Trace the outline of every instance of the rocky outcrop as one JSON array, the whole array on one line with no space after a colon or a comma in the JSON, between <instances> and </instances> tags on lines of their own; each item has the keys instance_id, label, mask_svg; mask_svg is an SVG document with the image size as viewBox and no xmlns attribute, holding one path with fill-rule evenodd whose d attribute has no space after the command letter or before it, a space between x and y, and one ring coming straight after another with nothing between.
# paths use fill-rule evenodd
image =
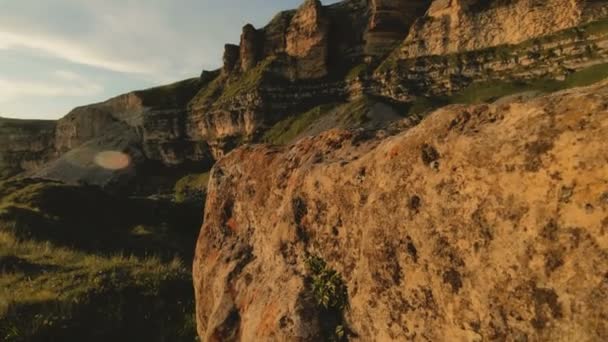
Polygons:
<instances>
[{"instance_id":1,"label":"rocky outcrop","mask_svg":"<svg viewBox=\"0 0 608 342\"><path fill-rule=\"evenodd\" d=\"M286 53L290 56L294 58L295 68L295 72L294 79L311 79L320 78L328 74L327 73L329 22L320 1L316 0L306 0L296 13L292 19L286 34Z\"/></svg>"},{"instance_id":2,"label":"rocky outcrop","mask_svg":"<svg viewBox=\"0 0 608 342\"><path fill-rule=\"evenodd\" d=\"M197 79L191 79L170 85L133 92L119 96L101 103L77 108L63 118L58 121L55 137L55 148L61 154L78 147L93 139L112 136L119 140L121 134L115 133L113 128L122 125L129 127L139 136L137 143L142 149L147 159L160 162L167 165L174 165L183 163L190 160L195 161L202 161L206 157L200 142L192 142L186 134L186 105L204 83ZM211 77L207 76L207 82L211 82Z\"/></svg>"},{"instance_id":3,"label":"rocky outcrop","mask_svg":"<svg viewBox=\"0 0 608 342\"><path fill-rule=\"evenodd\" d=\"M4 118L0 117L0 179L10 177L25 171L30 171L39 167L52 158L55 154L53 144L55 125L55 121L35 120L21 120Z\"/></svg>"},{"instance_id":4,"label":"rocky outcrop","mask_svg":"<svg viewBox=\"0 0 608 342\"><path fill-rule=\"evenodd\" d=\"M418 95L435 96L448 96L459 92L474 83L504 84L531 83L537 82L548 84L566 80L577 72L590 73L593 68L601 72L603 65L608 62L608 31L603 25L602 20L562 31L519 44L498 46L485 49L444 55L437 55L413 58L399 58L395 56L388 59L377 69L374 77L375 85L371 88L384 96L405 101Z\"/></svg>"},{"instance_id":5,"label":"rocky outcrop","mask_svg":"<svg viewBox=\"0 0 608 342\"><path fill-rule=\"evenodd\" d=\"M422 16L429 7L431 2L430 0L407 1L393 0L370 0L370 11L371 13L366 38L365 51L366 55L382 57L389 53L400 43L405 39L414 20Z\"/></svg>"},{"instance_id":6,"label":"rocky outcrop","mask_svg":"<svg viewBox=\"0 0 608 342\"><path fill-rule=\"evenodd\" d=\"M238 45L230 44L226 44L224 49L223 60L223 66L222 70L226 75L232 72L239 61L240 55L240 48Z\"/></svg>"},{"instance_id":7,"label":"rocky outcrop","mask_svg":"<svg viewBox=\"0 0 608 342\"><path fill-rule=\"evenodd\" d=\"M433 113L414 128L393 136L344 131L331 131L288 147L248 146L234 151L215 165L209 185L204 224L199 237L193 270L196 293L198 333L203 341L291 340L314 341L329 337L367 341L416 340L450 341L512 340L599 341L608 339L608 257L608 198L606 136L608 132L608 83L597 86L567 91L526 102L512 101L476 106L451 106Z\"/></svg>"},{"instance_id":8,"label":"rocky outcrop","mask_svg":"<svg viewBox=\"0 0 608 342\"><path fill-rule=\"evenodd\" d=\"M247 24L247 25L243 27L243 31L241 37L240 49L241 63L241 71L246 72L252 69L256 66L260 59L260 54L262 50L261 43L260 34L251 24Z\"/></svg>"},{"instance_id":9,"label":"rocky outcrop","mask_svg":"<svg viewBox=\"0 0 608 342\"><path fill-rule=\"evenodd\" d=\"M401 49L402 58L412 58L431 55L440 55L458 52L478 50L504 44L516 44L602 18L608 16L608 4L603 1L577 1L551 0L539 2L534 0L492 1L462 0L434 0L425 18L419 19L410 32Z\"/></svg>"}]
</instances>

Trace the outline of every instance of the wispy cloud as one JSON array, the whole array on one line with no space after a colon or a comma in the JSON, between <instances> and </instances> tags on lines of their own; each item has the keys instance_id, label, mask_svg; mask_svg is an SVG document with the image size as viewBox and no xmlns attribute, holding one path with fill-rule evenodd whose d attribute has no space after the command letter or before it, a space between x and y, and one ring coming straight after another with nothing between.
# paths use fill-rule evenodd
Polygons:
<instances>
[{"instance_id":1,"label":"wispy cloud","mask_svg":"<svg viewBox=\"0 0 608 342\"><path fill-rule=\"evenodd\" d=\"M211 69L221 66L222 46L227 42L238 42L242 26L249 22L260 28L279 10L296 7L303 0L126 0L0 0L0 102L0 112L21 117L39 115L59 117L75 106L102 100L131 90L144 88L198 75L202 69Z\"/></svg>"},{"instance_id":2,"label":"wispy cloud","mask_svg":"<svg viewBox=\"0 0 608 342\"><path fill-rule=\"evenodd\" d=\"M99 55L80 44L58 39L54 37L30 35L21 33L4 32L0 31L0 49L22 48L26 48L35 50L76 63L86 65L97 67L113 71L131 73L149 73L152 71L144 66L146 64L115 60Z\"/></svg>"},{"instance_id":3,"label":"wispy cloud","mask_svg":"<svg viewBox=\"0 0 608 342\"><path fill-rule=\"evenodd\" d=\"M0 103L8 102L16 100L28 100L32 98L43 97L61 97L66 96L70 97L89 96L93 96L101 93L104 89L102 85L87 80L83 77L72 72L59 70L55 72L55 80L42 81L34 80L20 80L0 78Z\"/></svg>"}]
</instances>

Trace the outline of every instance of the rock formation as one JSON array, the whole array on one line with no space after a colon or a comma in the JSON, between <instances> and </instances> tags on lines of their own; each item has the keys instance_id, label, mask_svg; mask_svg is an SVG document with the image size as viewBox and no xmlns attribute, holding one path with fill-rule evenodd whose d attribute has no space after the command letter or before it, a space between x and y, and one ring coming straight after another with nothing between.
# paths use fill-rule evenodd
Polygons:
<instances>
[{"instance_id":1,"label":"rock formation","mask_svg":"<svg viewBox=\"0 0 608 342\"><path fill-rule=\"evenodd\" d=\"M258 29L250 25L244 26L240 45L225 45L222 70L203 72L200 77L171 85L125 94L101 103L79 107L57 122L52 142L40 159L31 161L30 165L44 164L96 139L95 145L127 135L131 152L141 156L144 163L151 162L170 168L212 163L243 142L259 142L269 129L319 106L339 105L348 106L366 97L400 109L415 107L418 101L450 98L480 83L506 83L505 87L547 81L577 84L580 71L589 79L608 62L608 30L605 22L608 17L608 2L554 0L543 2L529 0L507 1L433 1L347 0L324 7L319 1L308 0L296 10L281 12L267 25ZM318 123L317 127L345 126L335 121ZM100 149L126 145L111 144ZM13 147L5 147L6 153L10 155ZM6 157L14 162L20 158Z\"/></svg>"},{"instance_id":2,"label":"rock formation","mask_svg":"<svg viewBox=\"0 0 608 342\"><path fill-rule=\"evenodd\" d=\"M291 22L286 34L286 51L288 55L294 58L295 68L294 79L311 79L320 78L327 75L329 21L319 0L307 0L297 11Z\"/></svg>"},{"instance_id":3,"label":"rock formation","mask_svg":"<svg viewBox=\"0 0 608 342\"><path fill-rule=\"evenodd\" d=\"M533 0L493 1L459 0L434 0L425 18L420 19L411 31L401 50L404 59L430 55L439 55L465 51L478 50L504 44L516 44L605 17L608 15L608 4L603 1L582 1L550 0L541 2Z\"/></svg>"},{"instance_id":4,"label":"rock formation","mask_svg":"<svg viewBox=\"0 0 608 342\"><path fill-rule=\"evenodd\" d=\"M243 31L241 37L240 53L241 59L241 67L242 71L246 72L254 68L257 64L260 58L260 51L262 50L260 46L261 42L258 31L250 24L243 27Z\"/></svg>"},{"instance_id":5,"label":"rock formation","mask_svg":"<svg viewBox=\"0 0 608 342\"><path fill-rule=\"evenodd\" d=\"M240 47L236 45L230 44L226 44L224 49L223 62L223 67L222 71L226 74L228 74L234 71L235 67L239 61L240 55Z\"/></svg>"},{"instance_id":6,"label":"rock formation","mask_svg":"<svg viewBox=\"0 0 608 342\"><path fill-rule=\"evenodd\" d=\"M608 339L608 237L608 147L604 138L608 133L608 82L597 86L576 89L528 101L506 100L495 104L471 106L455 105L435 112L413 128L392 136L349 131L331 131L286 147L248 146L237 149L216 164L210 180L204 222L197 246L194 270L199 335L204 341L313 340L331 337L365 341L405 341L409 340L462 341L503 340L600 341Z\"/></svg>"},{"instance_id":7,"label":"rock formation","mask_svg":"<svg viewBox=\"0 0 608 342\"><path fill-rule=\"evenodd\" d=\"M407 1L393 0L370 0L370 9L371 12L366 40L365 52L368 55L381 57L392 51L406 36L414 20L423 15L430 5L430 0Z\"/></svg>"},{"instance_id":8,"label":"rock formation","mask_svg":"<svg viewBox=\"0 0 608 342\"><path fill-rule=\"evenodd\" d=\"M55 154L53 147L54 134L55 128L55 122L51 121L37 120L21 120L9 119L0 117L0 179L12 176L27 171L34 170L53 158Z\"/></svg>"}]
</instances>

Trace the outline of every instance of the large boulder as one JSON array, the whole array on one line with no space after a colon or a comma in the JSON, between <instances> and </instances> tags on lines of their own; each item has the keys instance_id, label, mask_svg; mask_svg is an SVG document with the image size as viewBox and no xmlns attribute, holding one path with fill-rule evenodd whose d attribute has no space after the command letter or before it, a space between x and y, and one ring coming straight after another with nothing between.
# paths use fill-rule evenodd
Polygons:
<instances>
[{"instance_id":1,"label":"large boulder","mask_svg":"<svg viewBox=\"0 0 608 342\"><path fill-rule=\"evenodd\" d=\"M598 86L571 90L524 102L513 100L487 105L446 107L430 115L417 126L394 136L333 130L288 147L248 146L236 150L215 164L209 185L204 222L198 241L193 269L199 337L205 341L315 341L343 336L363 341L481 341L485 340L554 341L603 341L608 339L608 152L607 82Z\"/></svg>"}]
</instances>

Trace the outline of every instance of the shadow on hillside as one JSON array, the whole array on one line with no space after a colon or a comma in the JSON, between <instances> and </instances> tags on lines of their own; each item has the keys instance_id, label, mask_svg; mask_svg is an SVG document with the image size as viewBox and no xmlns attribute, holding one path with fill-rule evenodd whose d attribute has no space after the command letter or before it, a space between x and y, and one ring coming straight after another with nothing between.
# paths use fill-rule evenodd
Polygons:
<instances>
[{"instance_id":1,"label":"shadow on hillside","mask_svg":"<svg viewBox=\"0 0 608 342\"><path fill-rule=\"evenodd\" d=\"M135 286L94 293L78 301L70 299L40 301L9 306L6 313L0 321L0 335L8 341L136 341L193 341L195 332L194 325L192 289L191 280L183 278L163 282L155 292L147 292Z\"/></svg>"},{"instance_id":2,"label":"shadow on hillside","mask_svg":"<svg viewBox=\"0 0 608 342\"><path fill-rule=\"evenodd\" d=\"M47 241L59 246L95 254L123 254L139 256L157 256L164 260L178 256L188 264L192 261L195 244L202 222L202 204L177 203L167 200L141 198L124 198L108 194L95 187L87 186L70 186L53 182L33 182L29 181L5 192L0 201L0 230L5 230L24 240ZM4 192L0 188L0 197Z\"/></svg>"}]
</instances>

